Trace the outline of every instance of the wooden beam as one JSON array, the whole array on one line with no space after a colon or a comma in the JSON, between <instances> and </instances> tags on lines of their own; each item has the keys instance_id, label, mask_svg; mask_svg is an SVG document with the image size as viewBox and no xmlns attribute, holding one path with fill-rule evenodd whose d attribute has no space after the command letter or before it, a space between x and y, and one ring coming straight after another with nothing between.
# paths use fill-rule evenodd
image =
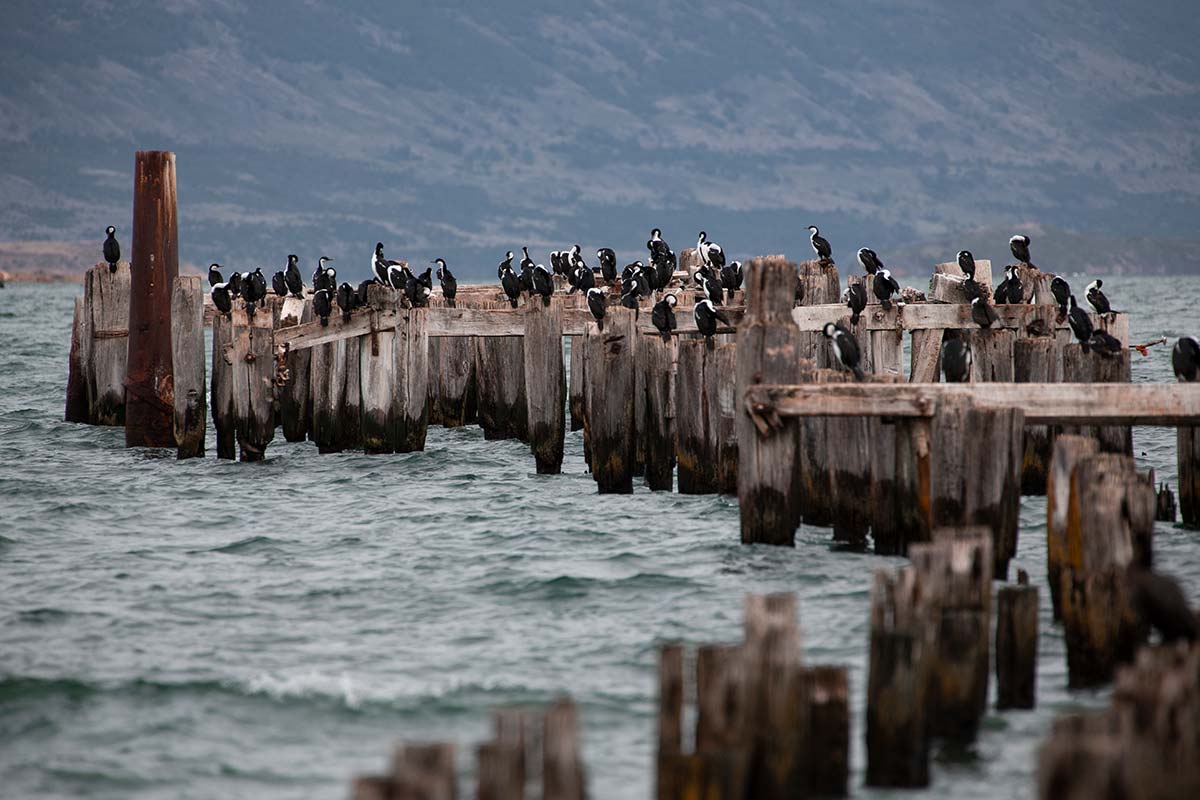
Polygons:
<instances>
[{"instance_id":1,"label":"wooden beam","mask_svg":"<svg viewBox=\"0 0 1200 800\"><path fill-rule=\"evenodd\" d=\"M971 317L971 308L969 304L916 303L896 306L888 312L877 306L870 306L863 314L861 323L869 330L886 330L967 329L978 328ZM840 303L796 307L792 312L793 318L802 331L821 331L826 323L839 321L847 312L846 306ZM1028 305L995 305L995 309L1000 320L999 327L1012 328L1023 328L1034 319L1045 314L1044 306ZM1094 327L1108 330L1124 342L1120 332L1120 323L1126 314L1097 315L1089 314ZM1065 319L1055 327L1066 330L1067 324Z\"/></svg>"},{"instance_id":2,"label":"wooden beam","mask_svg":"<svg viewBox=\"0 0 1200 800\"><path fill-rule=\"evenodd\" d=\"M1200 384L1077 384L997 383L975 384L856 384L762 385L751 386L746 393L747 408L755 414L771 411L781 416L852 416L933 417L940 402L956 398L966 398L982 406L1011 406L1024 410L1026 424L1101 424L1175 426L1200 423Z\"/></svg>"}]
</instances>

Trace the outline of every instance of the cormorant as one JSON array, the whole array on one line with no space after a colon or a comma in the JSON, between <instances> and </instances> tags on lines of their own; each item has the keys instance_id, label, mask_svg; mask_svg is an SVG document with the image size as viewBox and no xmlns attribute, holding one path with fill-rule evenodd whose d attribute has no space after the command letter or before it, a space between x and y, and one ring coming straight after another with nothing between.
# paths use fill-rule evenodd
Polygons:
<instances>
[{"instance_id":1,"label":"cormorant","mask_svg":"<svg viewBox=\"0 0 1200 800\"><path fill-rule=\"evenodd\" d=\"M107 226L106 231L107 237L103 244L103 256L109 267L110 273L115 273L117 269L121 254L119 242L116 238L115 233L116 229L112 226Z\"/></svg>"}]
</instances>

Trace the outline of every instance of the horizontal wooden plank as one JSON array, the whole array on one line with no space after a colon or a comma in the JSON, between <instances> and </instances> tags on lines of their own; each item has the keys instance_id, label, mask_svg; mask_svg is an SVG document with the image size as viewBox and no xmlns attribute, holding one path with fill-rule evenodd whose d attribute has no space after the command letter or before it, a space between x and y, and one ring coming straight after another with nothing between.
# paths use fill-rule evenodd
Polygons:
<instances>
[{"instance_id":1,"label":"horizontal wooden plank","mask_svg":"<svg viewBox=\"0 0 1200 800\"><path fill-rule=\"evenodd\" d=\"M1135 425L1171 426L1200 424L1200 384L1163 383L1159 384L991 383L959 384L894 384L851 383L847 384L803 384L791 386L754 385L747 391L746 402L757 414L772 409L781 416L855 416L930 417L936 413L939 402L951 398L968 398L980 405L1020 407L1024 412L1026 424Z\"/></svg>"},{"instance_id":2,"label":"horizontal wooden plank","mask_svg":"<svg viewBox=\"0 0 1200 800\"><path fill-rule=\"evenodd\" d=\"M886 312L879 306L869 306L862 316L862 322L868 330L904 330L977 328L971 317L971 307L967 304L917 303L897 306ZM1022 328L1040 316L1055 324L1056 329L1067 329L1066 319L1059 323L1052 310L1048 313L1047 306L1027 305L995 305L995 309L1000 320L997 327ZM797 307L793 311L793 318L802 331L820 331L828 322L836 322L850 312L843 304L823 304ZM1104 328L1123 341L1121 335L1112 329L1120 328L1124 314L1109 315L1109 319L1102 319L1100 315L1091 314L1094 327Z\"/></svg>"}]
</instances>

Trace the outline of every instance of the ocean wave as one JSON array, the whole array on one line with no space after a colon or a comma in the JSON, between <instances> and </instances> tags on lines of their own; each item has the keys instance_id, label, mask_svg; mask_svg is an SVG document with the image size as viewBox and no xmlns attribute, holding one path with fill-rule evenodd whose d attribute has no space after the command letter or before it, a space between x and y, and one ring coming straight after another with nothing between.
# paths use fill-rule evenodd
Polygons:
<instances>
[{"instance_id":1,"label":"ocean wave","mask_svg":"<svg viewBox=\"0 0 1200 800\"><path fill-rule=\"evenodd\" d=\"M281 546L287 542L267 536L257 535L251 537L240 539L225 545L202 551L192 551L196 552L209 552L229 554L253 554L267 552L277 552Z\"/></svg>"},{"instance_id":2,"label":"ocean wave","mask_svg":"<svg viewBox=\"0 0 1200 800\"><path fill-rule=\"evenodd\" d=\"M641 572L633 575L617 578L599 578L580 576L560 575L549 579L507 580L494 581L481 587L485 591L503 595L528 597L541 600L558 600L585 597L593 588L605 591L616 589L628 591L633 590L694 587L700 584L690 578L656 573Z\"/></svg>"}]
</instances>

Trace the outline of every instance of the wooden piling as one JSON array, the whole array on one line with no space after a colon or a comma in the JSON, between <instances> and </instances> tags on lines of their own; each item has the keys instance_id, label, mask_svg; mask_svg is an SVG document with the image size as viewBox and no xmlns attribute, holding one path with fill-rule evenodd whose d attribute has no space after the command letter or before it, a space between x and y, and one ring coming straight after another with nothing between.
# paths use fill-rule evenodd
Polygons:
<instances>
[{"instance_id":1,"label":"wooden piling","mask_svg":"<svg viewBox=\"0 0 1200 800\"><path fill-rule=\"evenodd\" d=\"M866 706L866 743L867 757L866 782L868 786L921 787L929 785L929 730L927 720L928 693L935 637L929 602L918 585L916 573L911 567L893 573L886 570L876 571L871 591L869 667Z\"/></svg>"},{"instance_id":2,"label":"wooden piling","mask_svg":"<svg viewBox=\"0 0 1200 800\"><path fill-rule=\"evenodd\" d=\"M1022 584L1001 587L998 592L995 652L995 668L997 684L996 709L1016 708L1033 709L1036 703L1036 672L1038 629L1038 591L1036 587Z\"/></svg>"},{"instance_id":3,"label":"wooden piling","mask_svg":"<svg viewBox=\"0 0 1200 800\"><path fill-rule=\"evenodd\" d=\"M278 418L285 440L289 442L302 442L308 437L312 411L309 373L313 348L304 348L288 352L285 357L287 381L277 387ZM312 304L301 298L289 298L284 301L280 324L286 326L312 322L314 318Z\"/></svg>"},{"instance_id":4,"label":"wooden piling","mask_svg":"<svg viewBox=\"0 0 1200 800\"><path fill-rule=\"evenodd\" d=\"M236 420L234 403L233 368L233 327L231 318L219 313L213 319L212 340L213 344L210 407L217 438L217 458L231 460L236 458Z\"/></svg>"},{"instance_id":5,"label":"wooden piling","mask_svg":"<svg viewBox=\"0 0 1200 800\"><path fill-rule=\"evenodd\" d=\"M972 365L970 381L974 383L983 382L1014 382L1014 349L1015 335L1012 330L1002 329L976 329L963 329L961 335L972 351Z\"/></svg>"},{"instance_id":6,"label":"wooden piling","mask_svg":"<svg viewBox=\"0 0 1200 800\"><path fill-rule=\"evenodd\" d=\"M746 726L750 736L751 751L747 792L748 797L768 799L795 797L800 794L804 777L809 706L802 693L806 687L800 677L800 638L797 622L795 593L786 592L767 595L747 595L745 602L745 640L743 646L747 683L747 709Z\"/></svg>"},{"instance_id":7,"label":"wooden piling","mask_svg":"<svg viewBox=\"0 0 1200 800\"><path fill-rule=\"evenodd\" d=\"M637 367L645 373L642 383L645 388L645 429L642 435L645 441L645 462L644 477L647 487L654 491L671 491L674 485L674 473L676 462L675 433L675 366L678 350L679 337L672 337L667 341L655 336L648 336L640 344L641 357Z\"/></svg>"},{"instance_id":8,"label":"wooden piling","mask_svg":"<svg viewBox=\"0 0 1200 800\"><path fill-rule=\"evenodd\" d=\"M870 507L872 464L871 420L865 417L824 418L827 443L825 466L830 493L831 520L834 540L855 545L864 545L871 525L874 510ZM848 373L823 370L824 382L853 382L853 376Z\"/></svg>"},{"instance_id":9,"label":"wooden piling","mask_svg":"<svg viewBox=\"0 0 1200 800\"><path fill-rule=\"evenodd\" d=\"M584 336L569 336L569 348L568 352L570 360L569 395L570 431L583 430L584 424L586 401L585 357Z\"/></svg>"},{"instance_id":10,"label":"wooden piling","mask_svg":"<svg viewBox=\"0 0 1200 800\"><path fill-rule=\"evenodd\" d=\"M345 367L343 375L344 381L341 388L341 415L340 428L343 441L343 449L356 449L362 447L362 410L361 355L363 336L345 340Z\"/></svg>"},{"instance_id":11,"label":"wooden piling","mask_svg":"<svg viewBox=\"0 0 1200 800\"><path fill-rule=\"evenodd\" d=\"M560 474L564 451L566 385L562 338L562 302L553 301L548 308L535 303L526 306L523 314L524 322L523 348L527 405L527 415L531 446L538 474Z\"/></svg>"},{"instance_id":12,"label":"wooden piling","mask_svg":"<svg viewBox=\"0 0 1200 800\"><path fill-rule=\"evenodd\" d=\"M1071 485L1071 475L1076 465L1083 459L1099 452L1099 443L1095 438L1076 434L1059 434L1055 438L1047 481L1047 576L1051 599L1053 619L1061 619L1061 572L1068 559L1067 548L1067 526Z\"/></svg>"},{"instance_id":13,"label":"wooden piling","mask_svg":"<svg viewBox=\"0 0 1200 800\"><path fill-rule=\"evenodd\" d=\"M1075 383L1129 383L1131 379L1130 350L1123 348L1120 353L1110 357L1101 356L1094 351L1084 354L1080 343L1072 343L1065 346L1063 353L1063 381ZM1132 456L1132 429L1128 426L1084 426L1080 427L1064 427L1063 431L1093 436L1099 440L1101 452L1122 454Z\"/></svg>"},{"instance_id":14,"label":"wooden piling","mask_svg":"<svg viewBox=\"0 0 1200 800\"><path fill-rule=\"evenodd\" d=\"M175 447L171 336L171 301L172 283L178 276L178 241L176 207L175 154L163 151L139 151L135 156L133 219L131 242L131 291L129 298L126 374L124 378L125 392L125 438L127 447Z\"/></svg>"},{"instance_id":15,"label":"wooden piling","mask_svg":"<svg viewBox=\"0 0 1200 800\"><path fill-rule=\"evenodd\" d=\"M552 703L545 711L543 726L543 800L583 800L585 793L585 780L583 764L579 754L577 717L574 704L568 698L560 698Z\"/></svg>"},{"instance_id":16,"label":"wooden piling","mask_svg":"<svg viewBox=\"0 0 1200 800\"><path fill-rule=\"evenodd\" d=\"M1149 563L1149 540L1153 532L1154 491L1137 473L1131 458L1113 454L1101 454L1079 459L1071 473L1066 533L1066 559L1060 574L1060 599L1070 687L1088 687L1111 681L1117 663L1130 660L1142 635L1130 605L1125 573L1129 563Z\"/></svg>"},{"instance_id":17,"label":"wooden piling","mask_svg":"<svg viewBox=\"0 0 1200 800\"><path fill-rule=\"evenodd\" d=\"M397 357L394 351L396 335L395 330L376 330L378 315L382 312L399 311L399 303L396 292L389 287L374 284L368 287L367 309L364 313L372 317L372 332L359 339L359 372L361 407L361 430L363 451L368 454L389 454L395 452L398 444L396 436L400 428L393 416L401 411L396 399L403 399L404 393L395 385L396 381L405 379L405 373L397 371Z\"/></svg>"},{"instance_id":18,"label":"wooden piling","mask_svg":"<svg viewBox=\"0 0 1200 800\"><path fill-rule=\"evenodd\" d=\"M457 800L457 778L455 769L456 749L452 743L437 742L418 744L404 744L396 749L392 766L392 797L401 800Z\"/></svg>"},{"instance_id":19,"label":"wooden piling","mask_svg":"<svg viewBox=\"0 0 1200 800\"><path fill-rule=\"evenodd\" d=\"M528 442L528 408L525 388L524 347L517 337L475 337L475 367L477 398L477 418L487 440L518 439Z\"/></svg>"},{"instance_id":20,"label":"wooden piling","mask_svg":"<svg viewBox=\"0 0 1200 800\"><path fill-rule=\"evenodd\" d=\"M632 348L632 337L636 335L631 310L617 307L609 309L601 332L593 323L589 323L585 337L587 356L586 434L591 453L591 469L600 493L631 493L633 473L634 383Z\"/></svg>"},{"instance_id":21,"label":"wooden piling","mask_svg":"<svg viewBox=\"0 0 1200 800\"><path fill-rule=\"evenodd\" d=\"M889 553L906 554L911 543L930 541L933 521L932 457L931 453L933 436L931 420L927 418L904 418L895 421L894 468L894 538Z\"/></svg>"},{"instance_id":22,"label":"wooden piling","mask_svg":"<svg viewBox=\"0 0 1200 800\"><path fill-rule=\"evenodd\" d=\"M831 419L814 416L800 419L799 446L795 471L800 487L799 500L803 523L814 526L832 526L834 519L834 500L829 453L829 433ZM802 370L802 381L816 383L841 382L840 373L833 369L823 368L812 370Z\"/></svg>"},{"instance_id":23,"label":"wooden piling","mask_svg":"<svg viewBox=\"0 0 1200 800\"><path fill-rule=\"evenodd\" d=\"M874 549L877 554L897 554L901 552L898 502L897 497L896 462L897 425L891 420L886 421L878 417L868 417L867 428L872 455L869 467L869 509L871 533Z\"/></svg>"},{"instance_id":24,"label":"wooden piling","mask_svg":"<svg viewBox=\"0 0 1200 800\"><path fill-rule=\"evenodd\" d=\"M88 421L93 425L124 426L126 417L126 400L124 383L127 372L130 299L130 270L123 262L113 274L106 264L97 264L86 273L83 307L84 336L81 352L88 403Z\"/></svg>"},{"instance_id":25,"label":"wooden piling","mask_svg":"<svg viewBox=\"0 0 1200 800\"><path fill-rule=\"evenodd\" d=\"M806 287L802 306L817 305L841 302L841 284L837 266L832 261L810 260L799 263L798 278ZM821 332L800 332L798 345L800 357L812 359L817 367L824 368L834 367L833 357L826 339ZM747 283L747 296L753 298L753 287ZM794 301L795 284L793 279L791 292L788 297ZM751 273L749 267L746 272L748 278ZM868 291L868 298L873 297L872 293Z\"/></svg>"},{"instance_id":26,"label":"wooden piling","mask_svg":"<svg viewBox=\"0 0 1200 800\"><path fill-rule=\"evenodd\" d=\"M759 429L757 410L742 406L746 391L751 385L761 383L794 383L800 380L799 333L791 317L796 281L796 267L781 255L752 259L747 268L747 312L737 330L737 386L735 396L738 400L736 430L739 447L738 489L741 539L743 543L763 543L792 546L796 527L800 520L800 488L795 469L799 444L799 421L766 414L765 429Z\"/></svg>"},{"instance_id":27,"label":"wooden piling","mask_svg":"<svg viewBox=\"0 0 1200 800\"><path fill-rule=\"evenodd\" d=\"M75 423L88 423L88 400L86 380L87 364L89 356L90 335L84 322L83 298L75 297L74 302L68 376L64 421ZM84 345L85 339L89 345Z\"/></svg>"},{"instance_id":28,"label":"wooden piling","mask_svg":"<svg viewBox=\"0 0 1200 800\"><path fill-rule=\"evenodd\" d=\"M476 749L477 763L477 789L475 797L479 800L524 800L524 777L520 770L519 752L512 744L495 741L479 744Z\"/></svg>"},{"instance_id":29,"label":"wooden piling","mask_svg":"<svg viewBox=\"0 0 1200 800\"><path fill-rule=\"evenodd\" d=\"M275 373L271 316L267 313L256 313L251 317L244 308L235 308L232 313L231 332L231 379L235 433L241 461L250 462L263 460L267 446L273 438L275 429L273 384Z\"/></svg>"},{"instance_id":30,"label":"wooden piling","mask_svg":"<svg viewBox=\"0 0 1200 800\"><path fill-rule=\"evenodd\" d=\"M805 796L839 797L848 795L850 735L850 722L848 670L844 667L822 665L802 669L800 675L804 687L801 693L807 700L809 706L803 787Z\"/></svg>"},{"instance_id":31,"label":"wooden piling","mask_svg":"<svg viewBox=\"0 0 1200 800\"><path fill-rule=\"evenodd\" d=\"M1200 528L1200 426L1177 428L1178 501L1181 521L1186 525Z\"/></svg>"},{"instance_id":32,"label":"wooden piling","mask_svg":"<svg viewBox=\"0 0 1200 800\"><path fill-rule=\"evenodd\" d=\"M429 364L430 410L429 423L451 428L464 426L475 421L475 365L473 337L457 336L453 337L430 337L429 342Z\"/></svg>"},{"instance_id":33,"label":"wooden piling","mask_svg":"<svg viewBox=\"0 0 1200 800\"><path fill-rule=\"evenodd\" d=\"M909 382L939 382L941 378L941 366L940 357L945 331L941 329L930 329L928 330L913 330L911 336L911 358Z\"/></svg>"},{"instance_id":34,"label":"wooden piling","mask_svg":"<svg viewBox=\"0 0 1200 800\"><path fill-rule=\"evenodd\" d=\"M1062 381L1062 347L1053 336L1017 339L1013 346L1013 380L1019 383L1057 383ZM1021 482L1022 493L1028 495L1046 494L1047 474L1053 450L1054 427L1026 425L1024 435L1024 449L1022 461Z\"/></svg>"},{"instance_id":35,"label":"wooden piling","mask_svg":"<svg viewBox=\"0 0 1200 800\"><path fill-rule=\"evenodd\" d=\"M309 376L310 385L311 418L308 436L317 446L320 453L341 452L349 447L348 438L344 433L344 386L346 381L348 338L312 347Z\"/></svg>"},{"instance_id":36,"label":"wooden piling","mask_svg":"<svg viewBox=\"0 0 1200 800\"><path fill-rule=\"evenodd\" d=\"M680 494L708 494L717 492L716 465L712 445L711 417L708 412L710 383L705 378L715 373L715 367L710 365L715 354L707 349L706 344L702 339L687 339L679 342L674 391L677 415L675 420L676 456L678 467L678 489Z\"/></svg>"},{"instance_id":37,"label":"wooden piling","mask_svg":"<svg viewBox=\"0 0 1200 800\"><path fill-rule=\"evenodd\" d=\"M171 318L173 429L178 459L202 457L205 451L205 440L207 409L205 378L205 348L203 314L203 295L199 276L181 276L175 279L171 300Z\"/></svg>"},{"instance_id":38,"label":"wooden piling","mask_svg":"<svg viewBox=\"0 0 1200 800\"><path fill-rule=\"evenodd\" d=\"M736 392L736 370L737 348L735 342L719 344L710 358L711 370L706 369L707 401L713 461L715 465L714 476L715 489L720 494L737 496L738 450L736 415L740 405Z\"/></svg>"},{"instance_id":39,"label":"wooden piling","mask_svg":"<svg viewBox=\"0 0 1200 800\"><path fill-rule=\"evenodd\" d=\"M391 420L394 427L392 435L396 453L424 451L428 425L428 391L429 369L428 330L426 310L418 308L405 310L397 321L392 351L393 359L392 411ZM518 373L516 382L523 388L523 373ZM515 382L509 377L504 383L510 385ZM523 408L519 416L524 419L525 413Z\"/></svg>"}]
</instances>

